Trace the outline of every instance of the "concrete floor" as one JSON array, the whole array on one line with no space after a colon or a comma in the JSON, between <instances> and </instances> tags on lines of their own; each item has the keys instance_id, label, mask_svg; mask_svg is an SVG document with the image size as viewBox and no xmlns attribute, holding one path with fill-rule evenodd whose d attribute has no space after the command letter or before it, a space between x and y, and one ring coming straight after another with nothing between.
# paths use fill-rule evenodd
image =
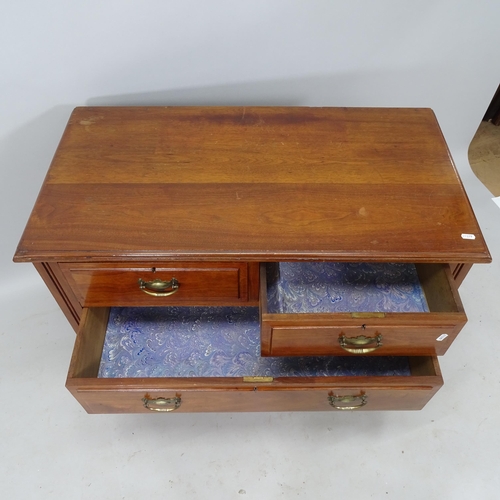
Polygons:
<instances>
[{"instance_id":1,"label":"concrete floor","mask_svg":"<svg viewBox=\"0 0 500 500\"><path fill-rule=\"evenodd\" d=\"M30 283L27 293L14 284L0 290L0 344L1 359L0 396L2 402L0 478L3 498L37 499L41 498L82 499L194 498L213 499L337 498L454 499L497 499L500 486L500 349L499 336L500 313L498 287L500 280L500 211L487 191L470 170L465 152L455 159L495 261L492 265L476 265L462 286L461 295L470 320L444 358L440 359L445 385L421 412L202 414L87 415L64 387L74 334L44 285L29 265L21 267L23 284Z\"/></svg>"}]
</instances>

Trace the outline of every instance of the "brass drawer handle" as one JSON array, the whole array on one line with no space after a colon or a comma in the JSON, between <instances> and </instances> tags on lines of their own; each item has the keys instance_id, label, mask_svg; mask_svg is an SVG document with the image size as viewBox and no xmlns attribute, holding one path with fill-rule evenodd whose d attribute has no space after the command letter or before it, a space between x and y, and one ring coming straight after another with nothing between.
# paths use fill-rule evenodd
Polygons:
<instances>
[{"instance_id":1,"label":"brass drawer handle","mask_svg":"<svg viewBox=\"0 0 500 500\"><path fill-rule=\"evenodd\" d=\"M352 395L342 396L338 396L332 395L328 396L328 400L330 405L334 408L340 410L355 410L361 408L367 404L367 396L363 394L356 396ZM357 402L355 401L359 401L359 404L347 406L343 406L343 404Z\"/></svg>"},{"instance_id":2,"label":"brass drawer handle","mask_svg":"<svg viewBox=\"0 0 500 500\"><path fill-rule=\"evenodd\" d=\"M382 336L383 335L379 334L375 337L367 337L363 335L355 337L347 338L343 333L339 338L339 343L342 348L348 352L355 354L364 354L372 352L382 346ZM371 347L365 347L371 345L376 343L376 345Z\"/></svg>"},{"instance_id":3,"label":"brass drawer handle","mask_svg":"<svg viewBox=\"0 0 500 500\"><path fill-rule=\"evenodd\" d=\"M145 396L142 400L144 404L144 407L151 411L166 412L174 411L180 407L181 403L181 397L168 398L158 397L160 398L150 399Z\"/></svg>"},{"instance_id":4,"label":"brass drawer handle","mask_svg":"<svg viewBox=\"0 0 500 500\"><path fill-rule=\"evenodd\" d=\"M160 297L164 297L172 295L179 290L180 285L176 278L172 278L170 281L166 281L157 279L147 282L141 279L138 280L139 284L139 288L145 293L149 295Z\"/></svg>"}]
</instances>

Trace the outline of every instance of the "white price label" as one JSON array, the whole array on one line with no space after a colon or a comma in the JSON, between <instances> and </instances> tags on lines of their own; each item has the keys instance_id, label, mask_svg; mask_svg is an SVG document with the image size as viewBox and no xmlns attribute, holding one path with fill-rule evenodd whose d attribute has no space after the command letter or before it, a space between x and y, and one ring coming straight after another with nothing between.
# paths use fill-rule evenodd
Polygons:
<instances>
[{"instance_id":1,"label":"white price label","mask_svg":"<svg viewBox=\"0 0 500 500\"><path fill-rule=\"evenodd\" d=\"M474 240L475 240L476 236L473 234L464 233L460 235L463 239Z\"/></svg>"},{"instance_id":2,"label":"white price label","mask_svg":"<svg viewBox=\"0 0 500 500\"><path fill-rule=\"evenodd\" d=\"M448 337L448 334L443 334L439 336L436 340L438 341L442 341Z\"/></svg>"}]
</instances>

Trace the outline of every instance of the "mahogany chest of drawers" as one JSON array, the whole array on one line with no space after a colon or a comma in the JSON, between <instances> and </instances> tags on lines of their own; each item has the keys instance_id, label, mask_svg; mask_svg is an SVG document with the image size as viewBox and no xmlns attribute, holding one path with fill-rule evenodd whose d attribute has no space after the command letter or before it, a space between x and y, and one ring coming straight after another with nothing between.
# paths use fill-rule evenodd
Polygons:
<instances>
[{"instance_id":1,"label":"mahogany chest of drawers","mask_svg":"<svg viewBox=\"0 0 500 500\"><path fill-rule=\"evenodd\" d=\"M473 263L490 263L490 256L433 112L427 109L250 107L81 107L73 111L13 260L33 263L77 333L66 386L89 413L176 411L408 410L422 408L443 383L437 357L444 354L467 320L457 289Z\"/></svg>"}]
</instances>

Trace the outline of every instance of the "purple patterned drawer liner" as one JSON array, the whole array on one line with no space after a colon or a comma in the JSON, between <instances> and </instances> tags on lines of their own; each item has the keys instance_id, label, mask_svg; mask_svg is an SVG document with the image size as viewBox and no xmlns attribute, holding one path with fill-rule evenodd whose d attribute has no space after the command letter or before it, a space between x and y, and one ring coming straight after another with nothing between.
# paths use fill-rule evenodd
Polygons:
<instances>
[{"instance_id":1,"label":"purple patterned drawer liner","mask_svg":"<svg viewBox=\"0 0 500 500\"><path fill-rule=\"evenodd\" d=\"M277 264L267 264L268 302L268 313L343 312L430 312L415 268L414 264L384 263L285 262Z\"/></svg>"},{"instance_id":2,"label":"purple patterned drawer liner","mask_svg":"<svg viewBox=\"0 0 500 500\"><path fill-rule=\"evenodd\" d=\"M232 377L255 376L289 377L336 376L383 376L410 375L408 359L400 357L260 357L260 328L258 307L152 307L148 308L111 308L98 377L114 378L133 377Z\"/></svg>"}]
</instances>

